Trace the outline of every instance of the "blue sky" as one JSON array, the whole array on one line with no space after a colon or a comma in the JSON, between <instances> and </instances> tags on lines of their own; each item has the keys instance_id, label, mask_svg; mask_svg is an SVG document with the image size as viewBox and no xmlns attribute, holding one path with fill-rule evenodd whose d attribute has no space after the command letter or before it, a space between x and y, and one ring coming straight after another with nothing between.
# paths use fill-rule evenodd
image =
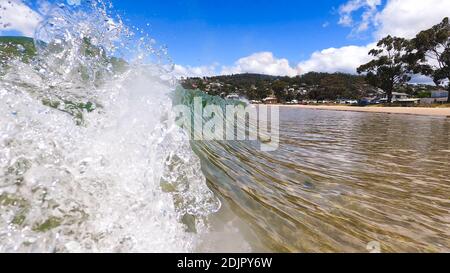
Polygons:
<instances>
[{"instance_id":1,"label":"blue sky","mask_svg":"<svg viewBox=\"0 0 450 273\"><path fill-rule=\"evenodd\" d=\"M349 37L349 29L338 25L339 15L336 9L346 1L321 0L317 1L292 1L284 0L276 1L262 0L258 1L216 0L162 1L148 1L142 0L134 1L114 0L115 8L129 20L130 24L145 27L161 43L168 46L171 55L178 64L197 66L216 62L225 65L231 65L235 60L256 52L267 51L273 52L277 56L282 56L295 63L307 58L313 52L321 48L345 46L349 43L356 44L366 44L368 39ZM150 28L146 27L146 23L150 23Z\"/></svg>"},{"instance_id":2,"label":"blue sky","mask_svg":"<svg viewBox=\"0 0 450 273\"><path fill-rule=\"evenodd\" d=\"M357 66L370 60L368 52L377 40L389 34L408 38L412 37L418 32L440 22L446 16L450 16L450 0L315 0L311 1L291 0L154 0L112 0L115 12L122 16L127 25L142 28L162 45L166 45L175 64L175 73L179 76L200 76L217 74L246 73L244 72L294 76L311 71L355 73ZM32 35L36 26L45 16L42 11L49 3L83 1L87 0L0 0L0 5L8 9L0 9L0 35L11 34Z\"/></svg>"}]
</instances>

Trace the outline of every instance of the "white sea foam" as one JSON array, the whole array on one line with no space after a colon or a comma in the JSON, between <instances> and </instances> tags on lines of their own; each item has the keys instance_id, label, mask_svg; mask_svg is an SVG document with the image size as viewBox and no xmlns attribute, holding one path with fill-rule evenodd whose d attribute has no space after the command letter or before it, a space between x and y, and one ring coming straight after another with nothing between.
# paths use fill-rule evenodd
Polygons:
<instances>
[{"instance_id":1,"label":"white sea foam","mask_svg":"<svg viewBox=\"0 0 450 273\"><path fill-rule=\"evenodd\" d=\"M168 96L175 86L162 65L145 62L151 58L163 58L154 47L153 40L146 38L138 39L120 20L111 16L102 2L94 1L90 4L74 7L54 6L36 32L38 55L30 65L12 59L0 82L0 252L188 252L196 249L199 239L208 229L206 217L220 208L220 203L206 185L199 160L191 150L188 137L176 124L171 101ZM113 56L125 58L129 63L118 72L109 61ZM140 40L134 52L129 45Z\"/></svg>"}]
</instances>

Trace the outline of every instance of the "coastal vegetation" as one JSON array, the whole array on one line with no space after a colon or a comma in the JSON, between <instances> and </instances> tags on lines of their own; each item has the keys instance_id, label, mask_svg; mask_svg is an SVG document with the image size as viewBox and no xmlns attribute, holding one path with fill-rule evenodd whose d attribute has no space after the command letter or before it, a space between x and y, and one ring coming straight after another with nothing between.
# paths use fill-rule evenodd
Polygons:
<instances>
[{"instance_id":1,"label":"coastal vegetation","mask_svg":"<svg viewBox=\"0 0 450 273\"><path fill-rule=\"evenodd\" d=\"M409 62L414 72L422 74L431 77L437 86L444 86L448 83L448 89L450 92L450 27L449 18L444 18L442 22L425 31L420 32L415 38L410 41L410 49L408 53L409 57ZM450 103L450 94L448 97L448 103Z\"/></svg>"},{"instance_id":2,"label":"coastal vegetation","mask_svg":"<svg viewBox=\"0 0 450 273\"><path fill-rule=\"evenodd\" d=\"M397 37L388 36L379 41L376 49L371 50L369 54L374 56L374 60L359 67L356 71L360 74L364 72L369 83L382 89L387 94L389 103L392 103L392 94L395 87L411 80L412 74L419 74L431 77L434 82L437 86L447 87L450 92L450 29L449 18L444 18L442 22L432 27L417 34L415 38L409 40ZM448 101L450 104L450 96L448 96Z\"/></svg>"},{"instance_id":3,"label":"coastal vegetation","mask_svg":"<svg viewBox=\"0 0 450 273\"><path fill-rule=\"evenodd\" d=\"M273 95L280 103L296 100L335 101L341 99L354 99L359 100L365 97L385 97L388 103L392 102L394 92L405 93L410 96L418 98L430 98L431 91L446 88L450 91L450 26L448 18L444 18L442 22L427 30L421 31L415 38L410 39L388 36L380 40L375 48L369 52L373 60L357 68L358 75L339 73L322 73L312 72L294 77L282 77L254 74L247 74L185 79L182 82L183 87L189 89L198 89L213 95L227 95L235 93L245 97L250 100L260 100ZM409 83L414 75L422 75L430 77L434 82L436 86L427 86ZM447 100L450 104L450 95Z\"/></svg>"},{"instance_id":4,"label":"coastal vegetation","mask_svg":"<svg viewBox=\"0 0 450 273\"><path fill-rule=\"evenodd\" d=\"M365 97L383 97L385 93L379 88L370 84L368 78L364 75L356 75L340 73L325 73L311 72L300 76L292 77L282 77L254 74L242 74L199 78L199 77L183 79L181 83L185 89L197 89L215 96L224 96L235 93L250 100L255 100L259 101L270 96L275 96L279 102L288 102L293 100L304 101L316 101L359 100ZM439 86L432 86L421 84L411 84L406 83L399 85L394 85L393 91L407 94L412 97L423 98L431 98L431 91L439 89Z\"/></svg>"},{"instance_id":5,"label":"coastal vegetation","mask_svg":"<svg viewBox=\"0 0 450 273\"><path fill-rule=\"evenodd\" d=\"M373 49L368 53L374 57L374 59L368 63L361 66L357 69L358 74L365 73L367 82L374 86L379 88L385 92L387 96L387 101L391 104L393 97L393 93L396 86L399 86L410 81L411 79L411 68L405 60L405 55L408 45L408 41L402 38L387 36L378 42L376 49Z\"/></svg>"},{"instance_id":6,"label":"coastal vegetation","mask_svg":"<svg viewBox=\"0 0 450 273\"><path fill-rule=\"evenodd\" d=\"M232 93L238 94L252 100L261 100L269 96L275 96L279 101L302 100L333 100L343 98L356 99L377 91L376 89L368 85L364 76L355 75L340 73L322 73L312 72L300 76L292 77L285 77L254 74L244 74L198 78L189 78L182 81L183 87L187 89L199 89L206 92L211 95L228 95Z\"/></svg>"},{"instance_id":7,"label":"coastal vegetation","mask_svg":"<svg viewBox=\"0 0 450 273\"><path fill-rule=\"evenodd\" d=\"M0 68L5 68L8 62L12 58L20 58L22 62L29 63L36 54L36 50L33 38L23 37L8 37L0 37Z\"/></svg>"}]
</instances>

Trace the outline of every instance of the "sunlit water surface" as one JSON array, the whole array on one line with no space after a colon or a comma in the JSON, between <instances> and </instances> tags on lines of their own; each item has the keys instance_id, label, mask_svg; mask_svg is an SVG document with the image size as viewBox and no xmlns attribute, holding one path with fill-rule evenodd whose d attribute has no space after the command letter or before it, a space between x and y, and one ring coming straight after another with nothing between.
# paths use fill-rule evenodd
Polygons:
<instances>
[{"instance_id":1,"label":"sunlit water surface","mask_svg":"<svg viewBox=\"0 0 450 273\"><path fill-rule=\"evenodd\" d=\"M281 108L281 142L279 150L269 153L260 152L254 147L240 143L199 143L197 152L203 160L203 169L211 187L223 200L224 205L239 216L239 220L249 225L250 232L246 229L248 239L258 251L305 252L367 252L376 242L384 252L450 252L450 119L444 118L398 115L308 110L292 108Z\"/></svg>"}]
</instances>

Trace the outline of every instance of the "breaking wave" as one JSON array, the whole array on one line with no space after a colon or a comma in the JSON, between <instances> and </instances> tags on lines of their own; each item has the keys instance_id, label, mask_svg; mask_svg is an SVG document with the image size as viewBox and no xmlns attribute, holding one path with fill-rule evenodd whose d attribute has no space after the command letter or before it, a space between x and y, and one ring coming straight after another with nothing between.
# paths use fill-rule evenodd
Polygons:
<instances>
[{"instance_id":1,"label":"breaking wave","mask_svg":"<svg viewBox=\"0 0 450 273\"><path fill-rule=\"evenodd\" d=\"M0 90L0 252L187 252L196 250L209 229L208 216L218 211L222 204L208 187L201 171L201 163L192 151L187 133L176 125L170 95L176 87L176 82L170 75L170 61L164 48L158 48L153 39L125 26L120 17L111 15L109 4L99 1L84 1L82 5L56 5L49 9L44 20L37 29L32 46L7 44L2 45L20 53L2 60Z\"/></svg>"}]
</instances>

